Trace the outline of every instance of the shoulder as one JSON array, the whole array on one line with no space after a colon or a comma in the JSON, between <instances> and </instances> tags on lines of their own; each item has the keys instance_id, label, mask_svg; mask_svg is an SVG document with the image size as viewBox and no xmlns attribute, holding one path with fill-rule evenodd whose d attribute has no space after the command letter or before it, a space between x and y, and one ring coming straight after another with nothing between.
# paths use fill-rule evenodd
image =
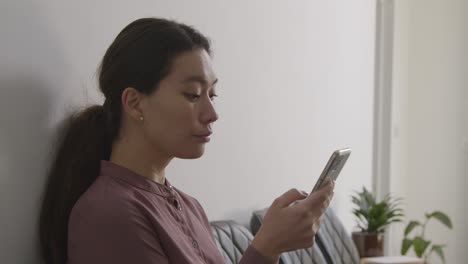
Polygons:
<instances>
[{"instance_id":1,"label":"shoulder","mask_svg":"<svg viewBox=\"0 0 468 264\"><path fill-rule=\"evenodd\" d=\"M142 209L141 202L135 194L133 190L125 188L118 183L107 177L99 177L96 180L85 193L83 193L73 207L70 216L69 224L72 228L75 225L96 225L98 226L111 223L118 224L130 224L130 222L143 217L144 213Z\"/></svg>"},{"instance_id":2,"label":"shoulder","mask_svg":"<svg viewBox=\"0 0 468 264\"><path fill-rule=\"evenodd\" d=\"M99 179L83 194L75 204L70 214L68 225L68 248L69 258L76 261L72 263L156 263L169 263L160 243L155 221L149 215L149 208L145 207L143 202L137 198L135 194L117 186L113 186L114 182Z\"/></svg>"}]
</instances>

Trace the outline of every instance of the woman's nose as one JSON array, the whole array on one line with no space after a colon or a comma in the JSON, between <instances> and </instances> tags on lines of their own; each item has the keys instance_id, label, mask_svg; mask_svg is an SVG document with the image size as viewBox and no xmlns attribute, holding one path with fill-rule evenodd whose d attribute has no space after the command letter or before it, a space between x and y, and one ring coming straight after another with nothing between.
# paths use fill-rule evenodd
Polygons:
<instances>
[{"instance_id":1,"label":"woman's nose","mask_svg":"<svg viewBox=\"0 0 468 264\"><path fill-rule=\"evenodd\" d=\"M213 123L219 119L219 117L218 113L217 113L212 101L209 101L204 108L201 114L201 122L204 124L208 124Z\"/></svg>"}]
</instances>

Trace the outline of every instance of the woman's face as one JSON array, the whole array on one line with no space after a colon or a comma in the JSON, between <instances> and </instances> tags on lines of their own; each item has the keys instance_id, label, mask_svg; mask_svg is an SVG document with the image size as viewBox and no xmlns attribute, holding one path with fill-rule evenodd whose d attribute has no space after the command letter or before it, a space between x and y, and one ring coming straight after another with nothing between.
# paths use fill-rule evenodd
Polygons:
<instances>
[{"instance_id":1,"label":"woman's face","mask_svg":"<svg viewBox=\"0 0 468 264\"><path fill-rule=\"evenodd\" d=\"M171 157L190 159L199 158L204 152L204 145L209 142L213 124L218 118L213 102L215 95L215 86L217 78L213 70L209 54L203 48L178 55L173 61L170 73L159 84L157 90L148 96L144 96L141 102L143 137L150 147Z\"/></svg>"}]
</instances>

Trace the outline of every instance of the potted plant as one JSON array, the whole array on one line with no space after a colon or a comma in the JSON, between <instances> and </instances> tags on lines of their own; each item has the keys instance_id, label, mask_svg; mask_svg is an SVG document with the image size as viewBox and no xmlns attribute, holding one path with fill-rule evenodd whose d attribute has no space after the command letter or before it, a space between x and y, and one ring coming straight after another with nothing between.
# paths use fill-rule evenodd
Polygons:
<instances>
[{"instance_id":1,"label":"potted plant","mask_svg":"<svg viewBox=\"0 0 468 264\"><path fill-rule=\"evenodd\" d=\"M352 233L352 238L357 248L361 258L370 257L383 256L384 240L384 234L387 226L392 223L397 222L401 222L404 215L402 209L400 208L402 200L401 198L393 198L391 195L387 194L382 201L377 202L375 196L364 187L363 187L362 191L352 195L352 203L357 207L352 210L352 213L357 217L357 225L360 230Z\"/></svg>"},{"instance_id":2,"label":"potted plant","mask_svg":"<svg viewBox=\"0 0 468 264\"><path fill-rule=\"evenodd\" d=\"M411 247L413 248L415 253L419 258L423 257L426 263L427 263L429 256L434 252L439 256L445 264L444 248L447 246L443 244L433 244L431 240L427 240L425 236L426 227L430 219L435 219L450 229L452 229L452 223L449 217L444 213L440 211L433 211L435 212L425 214L425 221L422 225L420 221L410 221L407 225L404 231L404 238L402 242L401 254L406 255ZM415 228L419 228L421 231L411 238L407 237Z\"/></svg>"}]
</instances>

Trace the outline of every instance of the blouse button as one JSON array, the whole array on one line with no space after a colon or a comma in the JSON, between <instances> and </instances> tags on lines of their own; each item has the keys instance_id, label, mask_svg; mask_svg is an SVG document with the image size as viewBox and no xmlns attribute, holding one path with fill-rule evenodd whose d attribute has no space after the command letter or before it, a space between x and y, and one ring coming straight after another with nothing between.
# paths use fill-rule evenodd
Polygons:
<instances>
[{"instance_id":1,"label":"blouse button","mask_svg":"<svg viewBox=\"0 0 468 264\"><path fill-rule=\"evenodd\" d=\"M193 238L192 245L193 247L197 249L198 249L198 244L196 240L194 239Z\"/></svg>"}]
</instances>

